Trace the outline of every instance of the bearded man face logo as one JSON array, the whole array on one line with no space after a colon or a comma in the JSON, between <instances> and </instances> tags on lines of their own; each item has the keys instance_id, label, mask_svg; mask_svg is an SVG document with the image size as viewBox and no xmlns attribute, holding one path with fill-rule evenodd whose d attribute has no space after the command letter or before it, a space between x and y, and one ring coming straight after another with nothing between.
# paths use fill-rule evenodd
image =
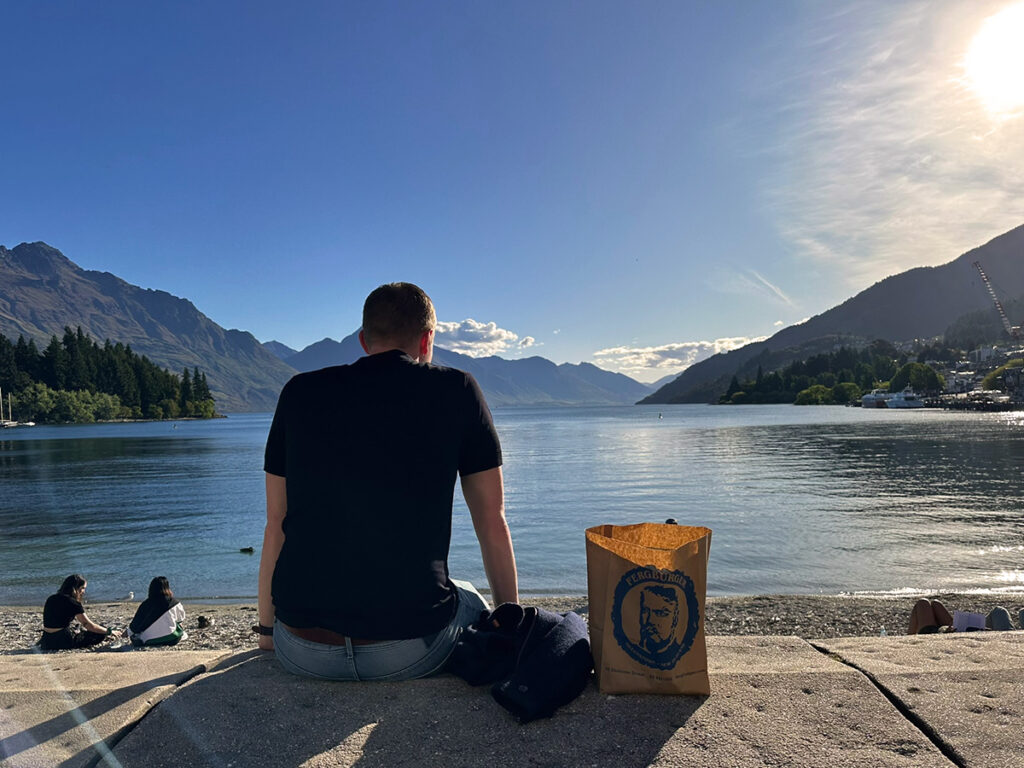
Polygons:
<instances>
[{"instance_id":1,"label":"bearded man face logo","mask_svg":"<svg viewBox=\"0 0 1024 768\"><path fill-rule=\"evenodd\" d=\"M643 588L640 598L640 646L648 653L654 655L664 650L675 641L676 628L679 620L679 604L676 590L669 587L649 586Z\"/></svg>"}]
</instances>

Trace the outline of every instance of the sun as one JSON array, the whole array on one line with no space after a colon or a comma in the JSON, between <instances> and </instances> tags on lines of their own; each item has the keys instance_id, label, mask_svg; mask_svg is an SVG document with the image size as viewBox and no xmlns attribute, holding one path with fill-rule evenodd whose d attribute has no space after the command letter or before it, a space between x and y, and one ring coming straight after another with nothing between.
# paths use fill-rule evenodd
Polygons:
<instances>
[{"instance_id":1,"label":"sun","mask_svg":"<svg viewBox=\"0 0 1024 768\"><path fill-rule=\"evenodd\" d=\"M995 116L1009 117L1024 111L1024 1L1010 6L985 20L969 46L964 63L967 80L989 112Z\"/></svg>"}]
</instances>

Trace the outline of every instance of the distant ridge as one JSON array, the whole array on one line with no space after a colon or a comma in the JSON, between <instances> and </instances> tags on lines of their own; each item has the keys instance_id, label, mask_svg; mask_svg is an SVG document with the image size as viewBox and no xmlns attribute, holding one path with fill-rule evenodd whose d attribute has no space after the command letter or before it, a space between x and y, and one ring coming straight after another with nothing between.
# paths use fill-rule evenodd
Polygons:
<instances>
[{"instance_id":1,"label":"distant ridge","mask_svg":"<svg viewBox=\"0 0 1024 768\"><path fill-rule=\"evenodd\" d=\"M640 402L645 403L710 402L725 390L732 375L757 366L759 361L768 369L770 360L779 366L791 361L840 344L876 339L899 341L939 336L962 315L993 307L972 262L980 261L1000 296L1010 299L1024 294L1024 228L1023 224L941 266L916 268L884 279L837 306L798 325L787 327L766 340L713 356L692 366Z\"/></svg>"},{"instance_id":2,"label":"distant ridge","mask_svg":"<svg viewBox=\"0 0 1024 768\"><path fill-rule=\"evenodd\" d=\"M649 387L624 375L607 371L587 363L558 365L542 357L508 360L495 356L475 358L435 346L434 363L464 370L475 376L491 406L530 405L595 405L632 403L650 391ZM300 371L306 371L353 362L364 354L356 332L339 341L327 338L315 343L286 359L288 364Z\"/></svg>"},{"instance_id":3,"label":"distant ridge","mask_svg":"<svg viewBox=\"0 0 1024 768\"><path fill-rule=\"evenodd\" d=\"M224 329L199 311L191 302L162 291L139 288L107 272L83 270L56 249L42 242L20 244L12 249L0 247L0 333L15 340L21 334L44 346L52 335L62 336L64 327L80 328L101 345L105 339L130 345L133 350L177 374L185 367L197 367L206 372L219 412L273 410L280 388L294 372L246 331Z\"/></svg>"},{"instance_id":4,"label":"distant ridge","mask_svg":"<svg viewBox=\"0 0 1024 768\"><path fill-rule=\"evenodd\" d=\"M357 332L345 337L341 342L326 338L308 346L291 356L285 359L286 364L297 370L305 372L335 365L346 364L353 362L365 354L359 342Z\"/></svg>"},{"instance_id":5,"label":"distant ridge","mask_svg":"<svg viewBox=\"0 0 1024 768\"><path fill-rule=\"evenodd\" d=\"M283 360L297 353L297 351L277 341L271 340L272 341L263 342L263 347L277 358Z\"/></svg>"}]
</instances>

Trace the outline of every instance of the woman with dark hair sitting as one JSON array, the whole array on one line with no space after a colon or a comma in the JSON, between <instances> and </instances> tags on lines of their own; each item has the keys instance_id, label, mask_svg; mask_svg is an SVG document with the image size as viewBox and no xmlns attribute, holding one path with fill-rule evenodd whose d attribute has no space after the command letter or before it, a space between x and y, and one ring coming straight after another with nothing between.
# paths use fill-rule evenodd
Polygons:
<instances>
[{"instance_id":1,"label":"woman with dark hair sitting","mask_svg":"<svg viewBox=\"0 0 1024 768\"><path fill-rule=\"evenodd\" d=\"M158 576L151 581L147 599L140 604L129 626L132 644L136 646L173 646L187 636L182 626L185 619L185 609L173 595L166 577Z\"/></svg>"},{"instance_id":2,"label":"woman with dark hair sitting","mask_svg":"<svg viewBox=\"0 0 1024 768\"><path fill-rule=\"evenodd\" d=\"M96 624L89 619L85 613L81 601L87 586L86 580L80 574L72 574L64 580L58 592L48 597L44 605L43 618L44 629L40 644L42 650L66 650L93 646L99 644L114 631ZM80 632L73 631L70 627L72 620L77 620L84 629Z\"/></svg>"}]
</instances>

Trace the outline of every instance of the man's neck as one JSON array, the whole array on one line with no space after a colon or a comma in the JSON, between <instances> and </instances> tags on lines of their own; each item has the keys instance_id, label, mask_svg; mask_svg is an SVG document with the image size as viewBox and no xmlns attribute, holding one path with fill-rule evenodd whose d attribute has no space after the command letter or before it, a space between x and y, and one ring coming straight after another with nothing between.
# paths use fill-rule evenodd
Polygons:
<instances>
[{"instance_id":1,"label":"man's neck","mask_svg":"<svg viewBox=\"0 0 1024 768\"><path fill-rule=\"evenodd\" d=\"M411 350L396 346L383 345L379 347L375 346L370 348L367 353L371 356L388 353L395 351L401 352L407 355L415 362L420 362L420 357L418 351Z\"/></svg>"}]
</instances>

